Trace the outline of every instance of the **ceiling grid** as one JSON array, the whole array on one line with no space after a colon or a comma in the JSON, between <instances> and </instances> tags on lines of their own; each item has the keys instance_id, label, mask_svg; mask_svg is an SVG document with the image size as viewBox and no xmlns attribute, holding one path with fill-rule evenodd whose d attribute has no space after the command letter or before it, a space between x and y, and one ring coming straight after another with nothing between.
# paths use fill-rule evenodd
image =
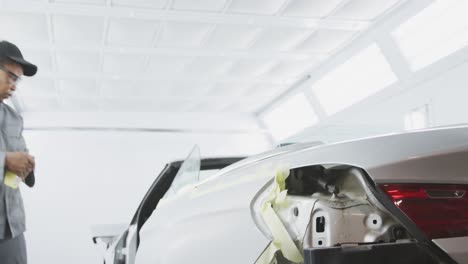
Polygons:
<instances>
[{"instance_id":1,"label":"ceiling grid","mask_svg":"<svg viewBox=\"0 0 468 264\"><path fill-rule=\"evenodd\" d=\"M0 24L7 20L15 27L0 30L1 35L19 45L24 51L26 57L36 58L40 69L37 78L25 81L18 98L24 103L24 111L117 111L127 111L133 107L134 111L162 112L181 111L254 113L288 89L322 63L348 45L356 37L373 25L376 19L402 0L374 0L313 0L202 0L195 3L190 0L21 0L3 0L0 15ZM38 91L44 91L39 97Z\"/></svg>"}]
</instances>

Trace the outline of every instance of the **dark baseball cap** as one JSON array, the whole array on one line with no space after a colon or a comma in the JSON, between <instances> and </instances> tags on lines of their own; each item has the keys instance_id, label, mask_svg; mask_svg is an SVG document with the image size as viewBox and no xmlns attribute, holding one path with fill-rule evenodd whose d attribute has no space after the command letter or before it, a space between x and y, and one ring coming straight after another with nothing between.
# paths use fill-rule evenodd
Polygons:
<instances>
[{"instance_id":1,"label":"dark baseball cap","mask_svg":"<svg viewBox=\"0 0 468 264\"><path fill-rule=\"evenodd\" d=\"M21 52L17 46L7 41L1 41L0 44L0 59L8 58L10 60L18 64L22 67L24 75L27 76L32 76L36 74L37 70L37 66L25 60Z\"/></svg>"}]
</instances>

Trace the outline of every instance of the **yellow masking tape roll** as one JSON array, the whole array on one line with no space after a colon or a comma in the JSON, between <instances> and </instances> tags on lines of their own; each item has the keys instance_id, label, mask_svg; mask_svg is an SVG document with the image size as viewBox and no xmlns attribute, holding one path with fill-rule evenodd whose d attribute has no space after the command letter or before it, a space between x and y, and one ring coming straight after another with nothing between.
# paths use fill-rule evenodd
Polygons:
<instances>
[{"instance_id":1,"label":"yellow masking tape roll","mask_svg":"<svg viewBox=\"0 0 468 264\"><path fill-rule=\"evenodd\" d=\"M14 189L18 188L19 183L20 181L18 176L17 178L17 175L10 171L6 171L5 175L4 176L4 184L9 187Z\"/></svg>"}]
</instances>

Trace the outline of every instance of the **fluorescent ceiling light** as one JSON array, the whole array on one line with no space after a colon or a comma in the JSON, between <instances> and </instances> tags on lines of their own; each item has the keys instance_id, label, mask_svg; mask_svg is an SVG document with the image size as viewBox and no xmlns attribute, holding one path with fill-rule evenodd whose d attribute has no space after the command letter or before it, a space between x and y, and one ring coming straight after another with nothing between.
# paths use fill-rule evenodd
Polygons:
<instances>
[{"instance_id":1,"label":"fluorescent ceiling light","mask_svg":"<svg viewBox=\"0 0 468 264\"><path fill-rule=\"evenodd\" d=\"M376 44L372 44L367 48L355 55L347 61L334 69L313 85L312 89L328 116L334 114L364 99L369 96L374 94L395 82L397 79L390 66Z\"/></svg>"},{"instance_id":2,"label":"fluorescent ceiling light","mask_svg":"<svg viewBox=\"0 0 468 264\"><path fill-rule=\"evenodd\" d=\"M430 5L408 20L400 25L392 34L403 54L408 61L412 70L418 70L431 64L443 58L464 47L468 44L468 17L466 13L468 9L468 1L452 0L440 0L434 2Z\"/></svg>"},{"instance_id":3,"label":"fluorescent ceiling light","mask_svg":"<svg viewBox=\"0 0 468 264\"><path fill-rule=\"evenodd\" d=\"M318 120L316 115L311 105L303 93L298 93L274 108L263 116L263 121L271 132L275 140L279 141L301 131L305 128L314 125Z\"/></svg>"}]
</instances>

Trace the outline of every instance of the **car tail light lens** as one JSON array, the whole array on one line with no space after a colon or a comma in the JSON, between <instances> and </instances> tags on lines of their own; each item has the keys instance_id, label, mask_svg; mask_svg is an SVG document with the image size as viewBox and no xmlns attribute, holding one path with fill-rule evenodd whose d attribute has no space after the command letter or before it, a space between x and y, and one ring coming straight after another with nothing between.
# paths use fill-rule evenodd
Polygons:
<instances>
[{"instance_id":1,"label":"car tail light lens","mask_svg":"<svg viewBox=\"0 0 468 264\"><path fill-rule=\"evenodd\" d=\"M430 239L468 236L468 185L453 185L431 184L382 184L378 186L383 190L399 209L417 225Z\"/></svg>"}]
</instances>

